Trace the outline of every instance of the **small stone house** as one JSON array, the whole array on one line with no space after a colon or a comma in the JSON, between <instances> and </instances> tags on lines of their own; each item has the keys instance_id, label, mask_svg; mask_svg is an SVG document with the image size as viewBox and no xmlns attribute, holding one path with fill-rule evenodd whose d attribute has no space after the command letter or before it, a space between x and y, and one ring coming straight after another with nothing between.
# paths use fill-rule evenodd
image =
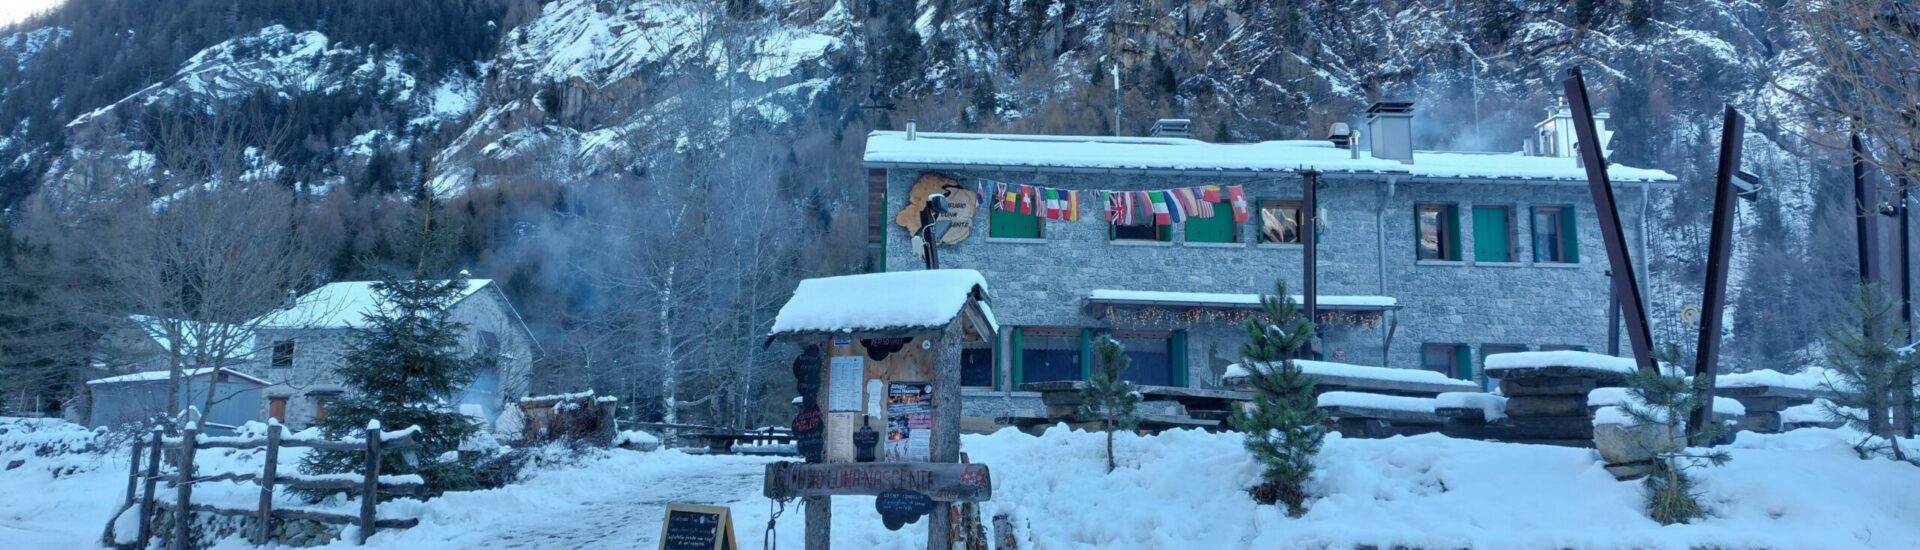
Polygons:
<instances>
[{"instance_id":1,"label":"small stone house","mask_svg":"<svg viewBox=\"0 0 1920 550\"><path fill-rule=\"evenodd\" d=\"M344 363L350 339L367 314L379 309L379 297L372 281L332 282L294 300L291 306L269 313L257 323L255 364L248 370L268 382L259 405L262 418L276 418L296 431L325 419L327 404L349 390L333 371ZM461 353L476 354L488 359L473 381L450 405L491 427L510 403L529 394L533 355L539 347L515 310L493 280L471 279L457 300L447 307L447 314L467 327L460 344Z\"/></svg>"},{"instance_id":2,"label":"small stone house","mask_svg":"<svg viewBox=\"0 0 1920 550\"><path fill-rule=\"evenodd\" d=\"M871 132L863 159L868 186L870 267L874 272L924 269L919 220L933 193L945 196L948 213L933 222L939 267L979 270L995 290L994 312L1005 328L994 341L969 345L962 362L968 417L1029 416L1041 408L1039 394L1019 390L1022 383L1086 379L1090 370L1092 336L1111 331L1125 346L1133 364L1126 376L1139 384L1213 389L1246 340L1243 323L1280 278L1299 301L1304 274L1304 184L1316 180L1318 358L1341 363L1428 370L1491 387L1482 365L1489 354L1532 350L1607 350L1610 289L1607 258L1585 171L1567 142L1573 114L1563 106L1551 109L1520 152L1415 151L1412 103L1375 104L1355 132L1341 122L1324 139L1212 144L1186 136L1186 121L1161 121L1152 137L1009 135L893 131ZM1678 185L1668 172L1613 164L1608 168L1629 247L1645 273L1646 211L1658 193ZM1113 220L1108 196L1151 194L1140 208L1185 200L1187 217Z\"/></svg>"}]
</instances>

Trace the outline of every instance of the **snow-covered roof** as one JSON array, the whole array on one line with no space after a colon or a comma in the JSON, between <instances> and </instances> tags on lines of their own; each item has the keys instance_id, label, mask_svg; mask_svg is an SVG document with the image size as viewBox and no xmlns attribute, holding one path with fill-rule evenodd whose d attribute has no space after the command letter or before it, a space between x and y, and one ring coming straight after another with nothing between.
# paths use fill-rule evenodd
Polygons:
<instances>
[{"instance_id":1,"label":"snow-covered roof","mask_svg":"<svg viewBox=\"0 0 1920 550\"><path fill-rule=\"evenodd\" d=\"M1095 289L1088 294L1088 301L1094 303L1145 305L1177 305L1207 307L1260 308L1262 294L1246 294ZM1367 310L1394 309L1399 307L1396 298L1388 296L1365 296L1317 295L1317 305L1318 309L1346 309ZM1296 303L1303 303L1303 295L1296 294L1289 297Z\"/></svg>"},{"instance_id":2,"label":"snow-covered roof","mask_svg":"<svg viewBox=\"0 0 1920 550\"><path fill-rule=\"evenodd\" d=\"M170 370L155 370L97 379L86 382L87 385L136 382L160 381L169 379ZM269 385L269 382L233 369L229 368L220 370L231 376L263 385ZM187 369L182 372L183 378L192 378L208 374L214 368Z\"/></svg>"},{"instance_id":3,"label":"snow-covered roof","mask_svg":"<svg viewBox=\"0 0 1920 550\"><path fill-rule=\"evenodd\" d=\"M1312 169L1330 173L1385 174L1444 179L1586 180L1585 170L1573 158L1534 156L1512 153L1416 151L1412 165L1363 155L1353 159L1351 151L1335 147L1328 141L1294 140L1247 143L1214 143L1184 138L991 134L919 132L909 141L903 131L875 131L868 136L864 159L867 164L970 167L1045 168L1068 170L1111 170L1229 172L1274 172ZM1614 182L1674 182L1677 178L1663 171L1612 164L1607 171Z\"/></svg>"},{"instance_id":4,"label":"snow-covered roof","mask_svg":"<svg viewBox=\"0 0 1920 550\"><path fill-rule=\"evenodd\" d=\"M380 298L374 287L378 281L348 281L327 284L298 298L293 306L274 311L259 319L257 326L264 328L350 328L360 326L367 314L378 312ZM469 279L455 303L477 293L493 282L487 279Z\"/></svg>"},{"instance_id":5,"label":"snow-covered roof","mask_svg":"<svg viewBox=\"0 0 1920 550\"><path fill-rule=\"evenodd\" d=\"M1315 360L1297 359L1293 362L1306 374L1318 377L1336 377L1452 387L1457 391L1475 391L1479 386L1471 381L1450 378L1437 372L1428 370L1367 366ZM1249 376L1248 370L1239 362L1228 366L1222 377L1223 383L1227 380Z\"/></svg>"},{"instance_id":6,"label":"snow-covered roof","mask_svg":"<svg viewBox=\"0 0 1920 550\"><path fill-rule=\"evenodd\" d=\"M1490 375L1501 377L1497 373L1504 370L1555 367L1566 367L1624 374L1632 374L1639 368L1633 358L1617 357L1583 351L1557 350L1555 351L1543 351L1500 353L1487 356L1485 360L1485 369Z\"/></svg>"},{"instance_id":7,"label":"snow-covered roof","mask_svg":"<svg viewBox=\"0 0 1920 550\"><path fill-rule=\"evenodd\" d=\"M940 269L863 274L809 279L801 281L791 298L776 315L771 335L814 333L844 333L936 329L945 327L959 315L971 299L986 299L987 283L979 271L964 269ZM986 309L982 308L983 320L990 326L998 326Z\"/></svg>"}]
</instances>

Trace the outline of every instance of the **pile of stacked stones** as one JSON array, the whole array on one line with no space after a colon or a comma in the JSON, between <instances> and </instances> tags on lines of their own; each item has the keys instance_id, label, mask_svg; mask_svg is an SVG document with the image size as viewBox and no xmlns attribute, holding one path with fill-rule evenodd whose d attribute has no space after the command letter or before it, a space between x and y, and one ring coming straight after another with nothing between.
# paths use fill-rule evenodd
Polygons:
<instances>
[{"instance_id":1,"label":"pile of stacked stones","mask_svg":"<svg viewBox=\"0 0 1920 550\"><path fill-rule=\"evenodd\" d=\"M1488 423L1477 418L1453 418L1443 430L1448 436L1496 441L1586 447L1594 446L1593 412L1587 405L1587 395L1598 387L1623 387L1634 368L1633 360L1582 352L1558 351L1500 354L1487 358L1486 375L1499 379L1499 386L1506 399L1506 418Z\"/></svg>"},{"instance_id":2,"label":"pile of stacked stones","mask_svg":"<svg viewBox=\"0 0 1920 550\"><path fill-rule=\"evenodd\" d=\"M1819 390L1773 385L1745 385L1736 387L1721 386L1715 389L1715 395L1731 398L1739 402L1745 407L1746 415L1740 419L1736 429L1761 433L1777 433L1783 430L1782 412L1791 407L1810 404L1823 393Z\"/></svg>"}]
</instances>

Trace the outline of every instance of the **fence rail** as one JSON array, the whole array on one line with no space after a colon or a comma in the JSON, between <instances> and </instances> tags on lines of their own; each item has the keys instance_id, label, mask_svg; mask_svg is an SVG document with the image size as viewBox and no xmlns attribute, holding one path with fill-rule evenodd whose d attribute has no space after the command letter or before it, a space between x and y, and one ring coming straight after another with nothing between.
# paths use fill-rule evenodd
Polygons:
<instances>
[{"instance_id":1,"label":"fence rail","mask_svg":"<svg viewBox=\"0 0 1920 550\"><path fill-rule=\"evenodd\" d=\"M379 495L418 495L424 493L425 481L417 475L380 475L381 451L416 448L417 427L393 432L382 431L377 423L370 424L362 441L284 437L282 425L270 422L265 437L212 437L201 435L195 424L189 422L178 437L166 437L157 426L146 441L135 442L125 507L133 507L137 492L139 511L139 548L146 548L152 538L152 521L163 508L174 515L174 533L168 548L176 550L185 549L192 511L257 519L251 542L262 546L271 540L273 518L359 526L357 543L362 544L379 528L407 528L417 525L418 519L377 519ZM313 476L278 473L279 451L286 446L363 453L364 469L362 473ZM277 508L272 504L275 488L351 491L362 498L358 515L294 508ZM197 451L207 448L250 449L265 448L264 464L260 472L218 472L198 476L194 464ZM196 484L221 481L254 483L261 489L257 507L250 510L192 502L192 491ZM177 467L171 476L161 473L162 454L172 451ZM176 495L170 500L160 499L158 482L165 478ZM140 463L144 451L145 469Z\"/></svg>"}]
</instances>

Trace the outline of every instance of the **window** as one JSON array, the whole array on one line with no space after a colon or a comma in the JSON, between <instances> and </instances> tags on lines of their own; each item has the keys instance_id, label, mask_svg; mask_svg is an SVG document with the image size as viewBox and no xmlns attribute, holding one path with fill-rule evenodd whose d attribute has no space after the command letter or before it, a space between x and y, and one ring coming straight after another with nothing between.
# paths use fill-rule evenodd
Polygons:
<instances>
[{"instance_id":1,"label":"window","mask_svg":"<svg viewBox=\"0 0 1920 550\"><path fill-rule=\"evenodd\" d=\"M1474 206L1472 210L1475 253L1475 262L1513 262L1511 222L1511 208L1507 206Z\"/></svg>"},{"instance_id":2,"label":"window","mask_svg":"<svg viewBox=\"0 0 1920 550\"><path fill-rule=\"evenodd\" d=\"M1470 351L1467 346L1456 344L1425 344L1423 348L1423 368L1457 379L1472 379Z\"/></svg>"},{"instance_id":3,"label":"window","mask_svg":"<svg viewBox=\"0 0 1920 550\"><path fill-rule=\"evenodd\" d=\"M977 387L990 388L994 387L995 377L994 351L992 343L986 342L967 342L962 346L961 359L961 386L966 387Z\"/></svg>"},{"instance_id":4,"label":"window","mask_svg":"<svg viewBox=\"0 0 1920 550\"><path fill-rule=\"evenodd\" d=\"M1538 262L1559 263L1578 263L1577 227L1573 209L1569 206L1538 206L1533 208L1533 232L1534 260Z\"/></svg>"},{"instance_id":5,"label":"window","mask_svg":"<svg viewBox=\"0 0 1920 550\"><path fill-rule=\"evenodd\" d=\"M1561 344L1557 345L1545 345L1541 346L1541 351L1579 351L1584 352L1589 350L1586 346L1576 345L1570 345Z\"/></svg>"},{"instance_id":6,"label":"window","mask_svg":"<svg viewBox=\"0 0 1920 550\"><path fill-rule=\"evenodd\" d=\"M1449 204L1422 204L1417 206L1416 215L1419 260L1455 261L1461 260L1459 230L1459 219L1457 206Z\"/></svg>"},{"instance_id":7,"label":"window","mask_svg":"<svg viewBox=\"0 0 1920 550\"><path fill-rule=\"evenodd\" d=\"M1239 225L1235 220L1231 203L1224 201L1212 204L1201 203L1201 208L1209 208L1213 210L1212 216L1207 218L1189 217L1183 222L1186 242L1231 243L1241 242L1238 233Z\"/></svg>"},{"instance_id":8,"label":"window","mask_svg":"<svg viewBox=\"0 0 1920 550\"><path fill-rule=\"evenodd\" d=\"M991 209L989 213L989 237L998 238L1013 238L1036 239L1043 238L1041 216L1005 210Z\"/></svg>"},{"instance_id":9,"label":"window","mask_svg":"<svg viewBox=\"0 0 1920 550\"><path fill-rule=\"evenodd\" d=\"M1300 244L1302 236L1300 227L1302 203L1298 201L1266 199L1259 202L1260 243Z\"/></svg>"},{"instance_id":10,"label":"window","mask_svg":"<svg viewBox=\"0 0 1920 550\"><path fill-rule=\"evenodd\" d=\"M1070 381L1083 379L1082 361L1083 335L1079 329L1023 328L1016 335L1016 345L1020 350L1019 362L1020 382Z\"/></svg>"},{"instance_id":11,"label":"window","mask_svg":"<svg viewBox=\"0 0 1920 550\"><path fill-rule=\"evenodd\" d=\"M269 398L269 417L273 419L284 423L286 419L286 410L288 398L285 396L273 396Z\"/></svg>"},{"instance_id":12,"label":"window","mask_svg":"<svg viewBox=\"0 0 1920 550\"><path fill-rule=\"evenodd\" d=\"M327 412L330 404L338 398L338 394L327 393L329 394L314 394L312 398L314 409L313 422L317 424L326 422Z\"/></svg>"},{"instance_id":13,"label":"window","mask_svg":"<svg viewBox=\"0 0 1920 550\"><path fill-rule=\"evenodd\" d=\"M1122 378L1130 382L1143 385L1168 386L1175 385L1176 349L1173 333L1164 331L1114 331L1113 336L1123 347L1125 356L1130 360L1129 368L1123 373Z\"/></svg>"},{"instance_id":14,"label":"window","mask_svg":"<svg viewBox=\"0 0 1920 550\"><path fill-rule=\"evenodd\" d=\"M1172 234L1171 227L1152 223L1145 225L1110 225L1109 235L1111 240L1122 241L1147 241L1170 242Z\"/></svg>"},{"instance_id":15,"label":"window","mask_svg":"<svg viewBox=\"0 0 1920 550\"><path fill-rule=\"evenodd\" d=\"M1491 391L1498 386L1500 380L1485 373L1485 360L1490 356L1503 353L1513 353L1527 351L1527 346L1514 344L1484 344L1481 348L1481 362L1480 375L1482 379L1483 391Z\"/></svg>"},{"instance_id":16,"label":"window","mask_svg":"<svg viewBox=\"0 0 1920 550\"><path fill-rule=\"evenodd\" d=\"M272 347L271 368L282 369L291 368L294 362L295 344L295 340L280 340L274 342Z\"/></svg>"}]
</instances>

